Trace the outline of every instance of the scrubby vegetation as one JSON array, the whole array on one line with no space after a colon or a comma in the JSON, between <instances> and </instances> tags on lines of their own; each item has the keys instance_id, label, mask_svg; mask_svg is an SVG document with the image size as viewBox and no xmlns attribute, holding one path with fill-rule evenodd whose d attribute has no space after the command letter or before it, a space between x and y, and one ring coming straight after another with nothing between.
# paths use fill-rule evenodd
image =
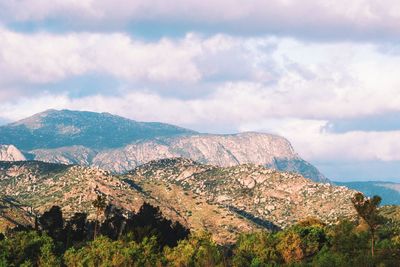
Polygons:
<instances>
[{"instance_id":1,"label":"scrubby vegetation","mask_svg":"<svg viewBox=\"0 0 400 267\"><path fill-rule=\"evenodd\" d=\"M38 218L35 226L29 229L18 227L7 231L4 235L0 235L0 266L239 266L354 266L400 266L400 226L397 220L386 219L374 228L375 252L371 256L371 232L368 224L362 219L358 222L345 220L335 225L327 225L317 219L308 218L284 230L272 233L264 231L242 234L235 244L222 246L214 242L211 235L206 232L190 232L179 223L165 219L157 208L145 203L136 214L127 214L111 205L101 209L106 219L96 227L96 222L88 221L85 213L77 213L67 220L64 219L60 208L55 206Z\"/></svg>"}]
</instances>

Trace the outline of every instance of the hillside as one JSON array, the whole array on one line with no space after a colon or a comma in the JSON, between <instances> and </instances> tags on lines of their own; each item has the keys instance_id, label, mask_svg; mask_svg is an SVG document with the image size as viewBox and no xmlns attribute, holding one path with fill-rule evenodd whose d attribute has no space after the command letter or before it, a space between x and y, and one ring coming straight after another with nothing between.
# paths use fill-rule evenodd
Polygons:
<instances>
[{"instance_id":1,"label":"hillside","mask_svg":"<svg viewBox=\"0 0 400 267\"><path fill-rule=\"evenodd\" d=\"M382 197L382 205L400 205L400 184L398 183L389 182L371 181L365 182L335 182L335 184L345 186L352 189L362 192L366 195L370 197L375 196L373 195L378 195Z\"/></svg>"},{"instance_id":2,"label":"hillside","mask_svg":"<svg viewBox=\"0 0 400 267\"><path fill-rule=\"evenodd\" d=\"M297 174L280 172L260 166L248 164L224 168L200 164L187 159L163 159L140 166L128 174L128 178L134 181L160 181L176 185L187 191L204 197L211 203L223 206L253 220L273 224L279 227L285 227L307 217L316 217L328 223L333 223L342 218L350 218L354 216L355 212L350 199L355 192L344 187L338 187L327 184L316 183Z\"/></svg>"},{"instance_id":3,"label":"hillside","mask_svg":"<svg viewBox=\"0 0 400 267\"><path fill-rule=\"evenodd\" d=\"M123 181L123 177L116 177L105 171L89 167L71 166L31 161L23 162L0 162L0 181L1 195L18 203L18 210L16 205L3 206L2 211L4 215L0 217L0 225L4 229L7 225L11 227L33 219L20 219L26 217L25 213L32 210L36 213L41 213L55 205L62 207L64 213L67 217L76 212L87 212L92 220L95 216L95 211L91 202L96 199L96 194L104 194L107 198L107 202L128 211L137 211L145 201L155 206L159 206L164 215L173 220L178 221L191 229L200 229L207 228L218 242L225 243L233 242L237 234L257 229L259 226L225 208L208 202L200 196L186 192L179 187L159 182L155 183L151 182L138 184Z\"/></svg>"},{"instance_id":4,"label":"hillside","mask_svg":"<svg viewBox=\"0 0 400 267\"><path fill-rule=\"evenodd\" d=\"M354 193L343 187L334 187L328 184L315 183L296 174L282 173L256 165L243 165L223 168L200 164L186 159L164 159L140 166L128 174L116 176L106 171L95 168L29 161L13 162L0 162L0 181L1 195L17 202L27 212L31 210L40 213L54 205L60 205L67 217L76 212L89 212L89 218L94 218L94 209L91 205L97 194L106 195L109 203L128 211L136 211L145 201L155 206L159 206L164 215L173 220L179 221L191 229L208 229L219 242L233 242L238 233L264 228L273 230L290 225L311 215L332 223L343 217L352 217L354 213L349 198Z\"/></svg>"},{"instance_id":5,"label":"hillside","mask_svg":"<svg viewBox=\"0 0 400 267\"><path fill-rule=\"evenodd\" d=\"M94 166L117 173L122 173L153 160L166 158L185 157L202 163L225 167L249 163L261 165L283 171L292 171L318 182L330 182L315 167L301 158L293 149L289 141L282 137L263 133L245 133L225 135L209 134L200 134L190 130L167 124L138 122L106 113L101 113L61 110L63 111L50 110L20 121L0 127L0 144L12 144L22 151L27 159L56 163Z\"/></svg>"},{"instance_id":6,"label":"hillside","mask_svg":"<svg viewBox=\"0 0 400 267\"><path fill-rule=\"evenodd\" d=\"M32 225L34 222L34 214L32 214L29 206L23 205L17 201L13 198L0 195L0 233L4 232L8 229L11 229L17 226L23 226Z\"/></svg>"}]
</instances>

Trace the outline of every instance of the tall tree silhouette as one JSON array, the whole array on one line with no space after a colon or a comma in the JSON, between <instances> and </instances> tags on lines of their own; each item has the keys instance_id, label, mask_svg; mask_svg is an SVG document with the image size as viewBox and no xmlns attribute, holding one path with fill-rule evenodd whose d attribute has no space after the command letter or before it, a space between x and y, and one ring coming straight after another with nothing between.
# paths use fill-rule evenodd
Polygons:
<instances>
[{"instance_id":1,"label":"tall tree silhouette","mask_svg":"<svg viewBox=\"0 0 400 267\"><path fill-rule=\"evenodd\" d=\"M39 219L40 228L56 241L64 242L65 237L64 226L64 221L61 209L59 206L52 206L50 210L43 213L43 214Z\"/></svg>"},{"instance_id":2,"label":"tall tree silhouette","mask_svg":"<svg viewBox=\"0 0 400 267\"><path fill-rule=\"evenodd\" d=\"M374 256L375 234L376 230L383 221L383 217L378 214L378 208L381 202L382 198L379 196L374 196L370 198L365 197L362 193L356 193L352 199L352 202L358 214L367 224L369 228L371 235L371 255Z\"/></svg>"},{"instance_id":3,"label":"tall tree silhouette","mask_svg":"<svg viewBox=\"0 0 400 267\"><path fill-rule=\"evenodd\" d=\"M65 224L65 230L67 235L66 246L70 247L71 243L80 242L84 241L87 238L91 238L88 236L87 225L88 227L87 214L85 213L75 213Z\"/></svg>"},{"instance_id":4,"label":"tall tree silhouette","mask_svg":"<svg viewBox=\"0 0 400 267\"><path fill-rule=\"evenodd\" d=\"M96 200L93 201L92 204L96 209L96 217L94 233L94 239L96 239L98 228L98 220L101 213L106 207L107 206L106 201L106 197L102 195L98 194Z\"/></svg>"}]
</instances>

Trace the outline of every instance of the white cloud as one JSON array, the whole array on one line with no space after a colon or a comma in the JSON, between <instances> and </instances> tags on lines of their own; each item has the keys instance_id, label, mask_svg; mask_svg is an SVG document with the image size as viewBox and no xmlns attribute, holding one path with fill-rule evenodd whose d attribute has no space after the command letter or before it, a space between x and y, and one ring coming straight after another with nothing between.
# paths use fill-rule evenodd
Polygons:
<instances>
[{"instance_id":1,"label":"white cloud","mask_svg":"<svg viewBox=\"0 0 400 267\"><path fill-rule=\"evenodd\" d=\"M72 76L93 72L97 72L118 77L123 79L165 81L180 80L185 81L196 81L202 76L192 61L194 56L198 53L191 43L190 37L176 42L166 39L153 43L144 43L134 40L123 34L99 34L85 33L58 35L44 33L32 34L22 34L9 31L5 29L0 29L0 53L1 57L0 68L3 74L0 80L39 83L45 83L57 81Z\"/></svg>"},{"instance_id":2,"label":"white cloud","mask_svg":"<svg viewBox=\"0 0 400 267\"><path fill-rule=\"evenodd\" d=\"M400 110L400 78L397 73L400 56L380 53L375 45L347 42L334 43L328 44L303 42L292 39L271 37L249 38L241 38L224 35L217 35L206 38L195 34L187 34L184 38L176 39L165 38L157 41L149 42L138 41L122 33L111 34L77 33L62 35L44 33L28 34L16 33L0 27L0 70L3 75L0 78L0 91L5 91L9 88L18 88L19 93L32 90L30 84L62 83L63 79L95 73L127 82L125 93L139 86L151 92L160 92L164 86L173 86L175 93L184 90L189 97L192 91L206 90L211 93L211 102L217 104L224 111L224 100L228 99L238 107L239 117L244 120L249 119L246 114L256 113L271 117L295 117L321 119L352 117ZM4 102L8 96L13 98L13 94L3 92L0 96ZM37 92L45 91L36 87ZM46 87L46 91L51 93L51 89ZM249 107L253 111L243 111ZM200 94L193 94L192 99Z\"/></svg>"},{"instance_id":3,"label":"white cloud","mask_svg":"<svg viewBox=\"0 0 400 267\"><path fill-rule=\"evenodd\" d=\"M218 30L243 33L278 33L316 37L353 39L368 38L378 41L382 37L399 40L400 32L400 3L396 0L377 1L373 0L356 0L348 1L344 0L330 1L305 0L301 1L287 0L258 0L254 1L234 0L201 1L193 0L171 0L167 2L163 0L134 1L130 0L55 0L51 1L37 0L23 0L19 1L0 1L0 15L3 21L42 21L48 19L61 21L65 24L81 27L99 25L103 28L108 28L114 25L125 25L130 22L156 22L160 26L166 23L173 23L183 25L200 25L206 28L214 28Z\"/></svg>"}]
</instances>

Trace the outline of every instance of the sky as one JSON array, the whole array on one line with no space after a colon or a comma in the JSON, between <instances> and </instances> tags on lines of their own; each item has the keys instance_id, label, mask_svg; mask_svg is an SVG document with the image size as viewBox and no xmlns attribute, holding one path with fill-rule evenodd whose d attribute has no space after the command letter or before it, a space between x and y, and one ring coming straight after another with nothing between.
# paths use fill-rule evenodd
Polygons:
<instances>
[{"instance_id":1,"label":"sky","mask_svg":"<svg viewBox=\"0 0 400 267\"><path fill-rule=\"evenodd\" d=\"M233 133L247 131L258 131L282 135L290 141L300 156L314 164L329 178L337 181L360 180L377 180L400 181L400 0L386 0L319 1L313 0L212 0L145 0L0 0L0 125L17 120L51 108L108 112L141 121L161 121L208 133Z\"/></svg>"}]
</instances>

